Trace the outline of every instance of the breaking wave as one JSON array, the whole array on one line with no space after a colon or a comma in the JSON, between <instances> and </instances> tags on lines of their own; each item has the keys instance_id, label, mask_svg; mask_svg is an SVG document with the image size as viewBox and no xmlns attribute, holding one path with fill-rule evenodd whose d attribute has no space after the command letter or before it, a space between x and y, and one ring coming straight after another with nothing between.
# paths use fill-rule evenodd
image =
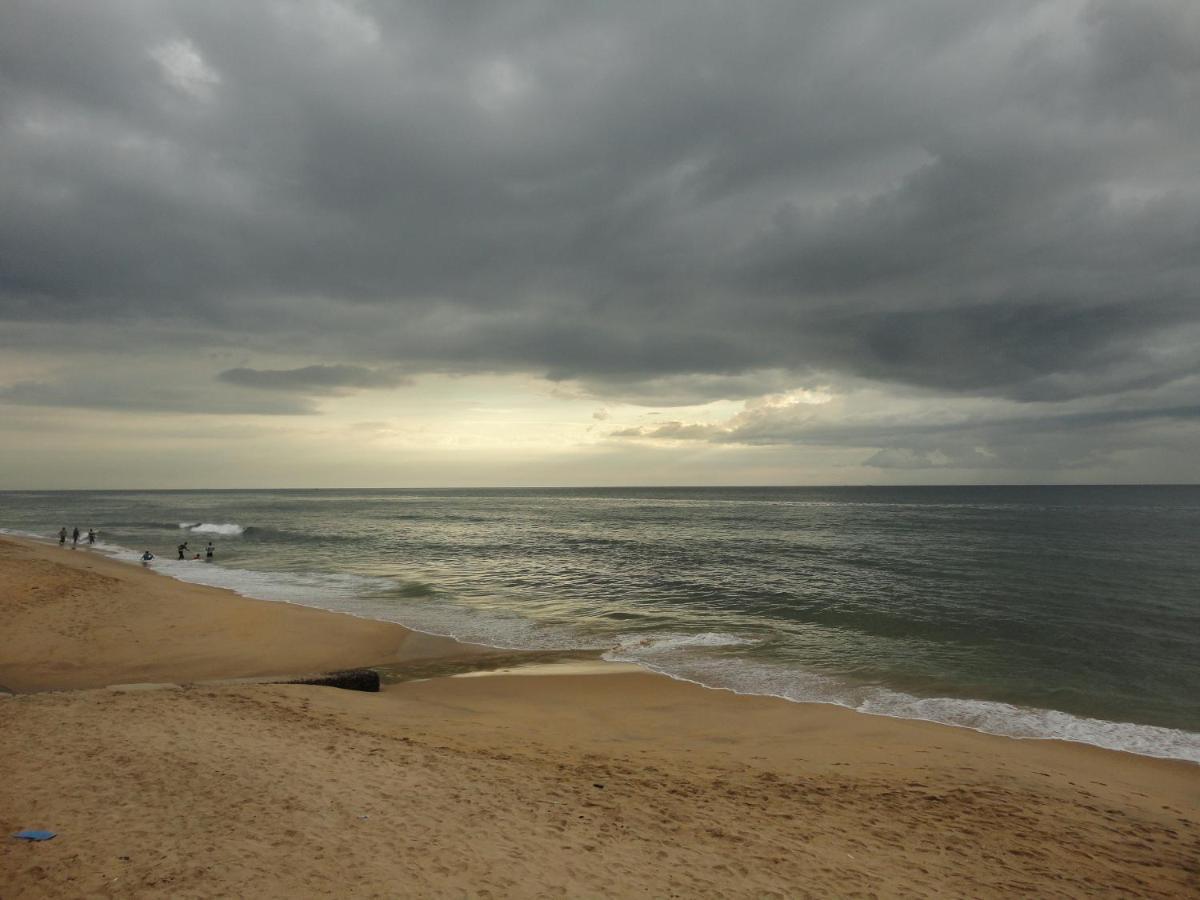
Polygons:
<instances>
[{"instance_id":1,"label":"breaking wave","mask_svg":"<svg viewBox=\"0 0 1200 900\"><path fill-rule=\"evenodd\" d=\"M635 646L634 650L618 648L603 654L608 660L632 663L675 679L742 694L771 696L795 702L813 702L844 707L865 714L938 723L1011 738L1064 740L1153 757L1185 760L1200 764L1200 734L1167 727L1093 719L1055 710L1018 706L1002 702L944 697L925 698L877 685L857 685L832 677L781 665L730 657L721 659L685 652L679 644L655 649Z\"/></svg>"},{"instance_id":2,"label":"breaking wave","mask_svg":"<svg viewBox=\"0 0 1200 900\"><path fill-rule=\"evenodd\" d=\"M1019 706L997 701L947 697L922 697L877 684L860 684L772 660L755 659L753 652L765 639L719 630L692 632L665 631L628 633L606 640L605 659L631 663L676 679L742 694L773 696L791 701L832 704L866 714L939 723L1012 738L1067 740L1125 752L1200 763L1200 734L1161 726L1095 719L1050 709ZM347 574L308 572L267 572L159 558L152 568L182 580L230 589L247 596L297 603L398 623L420 630L508 648L595 646L594 642L566 623L548 627L510 610L480 608L441 593L435 581L407 581L398 585L394 579ZM248 530L237 523L178 523L187 532L234 537ZM136 563L140 551L105 542L95 548ZM47 540L47 536L16 529L0 529L4 533Z\"/></svg>"},{"instance_id":3,"label":"breaking wave","mask_svg":"<svg viewBox=\"0 0 1200 900\"><path fill-rule=\"evenodd\" d=\"M214 523L179 523L179 528L198 534L211 534L229 537L242 535L247 530L243 526L233 523L218 524Z\"/></svg>"},{"instance_id":4,"label":"breaking wave","mask_svg":"<svg viewBox=\"0 0 1200 900\"><path fill-rule=\"evenodd\" d=\"M742 646L757 644L762 641L729 633L715 632L693 633L662 633L651 635L636 635L621 640L612 652L634 658L643 654L654 654L696 648L708 648Z\"/></svg>"}]
</instances>

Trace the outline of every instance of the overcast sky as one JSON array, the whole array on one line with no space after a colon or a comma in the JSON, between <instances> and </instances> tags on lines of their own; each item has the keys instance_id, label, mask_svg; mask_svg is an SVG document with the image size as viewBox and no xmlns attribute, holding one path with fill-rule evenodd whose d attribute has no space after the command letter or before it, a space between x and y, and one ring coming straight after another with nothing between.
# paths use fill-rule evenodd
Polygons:
<instances>
[{"instance_id":1,"label":"overcast sky","mask_svg":"<svg viewBox=\"0 0 1200 900\"><path fill-rule=\"evenodd\" d=\"M0 19L0 487L1087 482L1200 480L1200 4L1192 0L863 0L859 2L336 2L4 0Z\"/></svg>"}]
</instances>

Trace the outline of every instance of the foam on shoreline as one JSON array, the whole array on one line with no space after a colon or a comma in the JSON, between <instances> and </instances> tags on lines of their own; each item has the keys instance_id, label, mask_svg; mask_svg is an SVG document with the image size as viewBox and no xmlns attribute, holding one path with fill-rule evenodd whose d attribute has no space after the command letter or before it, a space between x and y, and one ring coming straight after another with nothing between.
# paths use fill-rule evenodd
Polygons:
<instances>
[{"instance_id":1,"label":"foam on shoreline","mask_svg":"<svg viewBox=\"0 0 1200 900\"><path fill-rule=\"evenodd\" d=\"M862 686L788 666L705 652L754 645L758 641L739 634L719 632L631 634L606 649L589 644L567 628L539 628L527 620L496 611L478 611L434 598L397 606L395 582L386 578L332 573L263 572L198 561L157 558L150 568L181 581L229 590L254 599L285 602L398 624L420 633L508 650L562 650L601 649L605 660L632 665L678 680L739 694L777 697L794 702L830 704L870 715L938 723L1016 739L1063 740L1153 757L1200 763L1200 734L1159 726L1094 719L1050 709L1029 708L994 701L947 697L920 697L878 685ZM139 552L99 541L93 548L126 563L139 563ZM0 532L53 544L47 537L0 528Z\"/></svg>"}]
</instances>

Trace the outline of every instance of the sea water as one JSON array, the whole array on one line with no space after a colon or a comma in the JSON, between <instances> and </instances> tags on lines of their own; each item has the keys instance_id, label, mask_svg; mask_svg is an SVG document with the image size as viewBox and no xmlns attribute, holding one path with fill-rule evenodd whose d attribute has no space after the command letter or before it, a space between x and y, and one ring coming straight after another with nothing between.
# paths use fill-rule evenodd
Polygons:
<instances>
[{"instance_id":1,"label":"sea water","mask_svg":"<svg viewBox=\"0 0 1200 900\"><path fill-rule=\"evenodd\" d=\"M1200 486L776 488L485 490L367 490L0 493L0 526L49 539L61 527L99 530L99 549L132 562L148 548L162 573L264 599L287 601L401 623L416 629L506 648L598 648L608 657L714 687L840 705L874 714L930 720L1016 737L1073 739L1116 749L1200 761ZM176 546L186 540L190 557L214 542L214 562L177 561Z\"/></svg>"}]
</instances>

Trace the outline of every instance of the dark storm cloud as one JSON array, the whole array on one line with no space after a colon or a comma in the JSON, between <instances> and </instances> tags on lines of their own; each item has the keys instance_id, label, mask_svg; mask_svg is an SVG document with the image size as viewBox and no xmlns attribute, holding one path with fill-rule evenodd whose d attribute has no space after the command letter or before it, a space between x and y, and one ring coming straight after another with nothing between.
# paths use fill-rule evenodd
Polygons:
<instances>
[{"instance_id":1,"label":"dark storm cloud","mask_svg":"<svg viewBox=\"0 0 1200 900\"><path fill-rule=\"evenodd\" d=\"M375 386L339 380L337 359L432 371L525 370L642 400L739 396L773 388L781 373L827 372L960 394L1055 402L1164 386L1196 372L1200 303L1200 8L1188 0L1009 2L630 4L501 3L52 3L11 0L0 14L0 316L10 321L101 322L131 335L164 320L202 327L217 341L306 355L314 364L289 371L227 370L224 382L313 391Z\"/></svg>"},{"instance_id":2,"label":"dark storm cloud","mask_svg":"<svg viewBox=\"0 0 1200 900\"><path fill-rule=\"evenodd\" d=\"M407 379L397 373L375 370L358 366L340 365L315 365L285 370L261 370L242 367L230 369L220 372L217 377L224 382L240 386L277 391L288 391L306 393L337 393L350 390L394 387L406 383Z\"/></svg>"},{"instance_id":3,"label":"dark storm cloud","mask_svg":"<svg viewBox=\"0 0 1200 900\"><path fill-rule=\"evenodd\" d=\"M204 414L302 415L316 412L315 407L306 399L256 396L244 397L223 395L197 386L164 386L152 384L119 383L112 380L79 378L50 381L22 381L0 387L0 402L28 406L70 407L130 411L199 413Z\"/></svg>"}]
</instances>

